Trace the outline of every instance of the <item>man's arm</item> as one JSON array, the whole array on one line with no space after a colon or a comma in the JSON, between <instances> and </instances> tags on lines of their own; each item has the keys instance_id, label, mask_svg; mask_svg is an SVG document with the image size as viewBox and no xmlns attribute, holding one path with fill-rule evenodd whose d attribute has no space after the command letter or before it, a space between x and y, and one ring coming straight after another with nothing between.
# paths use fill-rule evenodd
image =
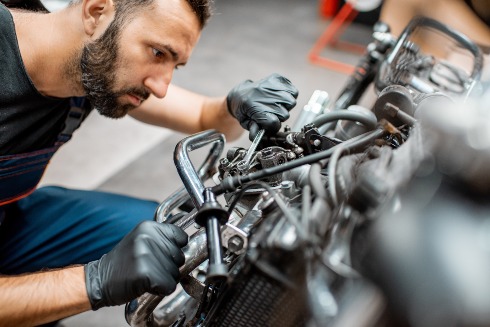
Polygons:
<instances>
[{"instance_id":1,"label":"man's arm","mask_svg":"<svg viewBox=\"0 0 490 327\"><path fill-rule=\"evenodd\" d=\"M274 74L257 81L246 80L238 84L228 93L227 97L212 98L197 94L172 85L170 85L164 99L158 99L152 96L130 114L135 118L146 123L169 128L186 133L194 133L209 129L215 129L225 134L228 140L233 140L239 137L245 128L250 131L251 140L262 129L271 134L278 132L282 123L289 118L289 112L296 104L296 99L298 95L298 91L288 79L278 74Z\"/></svg>"},{"instance_id":2,"label":"man's arm","mask_svg":"<svg viewBox=\"0 0 490 327\"><path fill-rule=\"evenodd\" d=\"M179 267L185 263L185 256L181 249L189 242L187 233L177 226L170 224L162 224L152 221L144 221L137 226L110 251L99 259L88 263L86 265L17 276L0 276L0 326L33 326L67 317L82 312L126 303L147 292L163 296L171 294L176 288L180 276Z\"/></svg>"},{"instance_id":3,"label":"man's arm","mask_svg":"<svg viewBox=\"0 0 490 327\"><path fill-rule=\"evenodd\" d=\"M170 85L165 98L161 99L152 96L139 107L130 113L131 116L143 122L172 129L181 132L191 134L210 129L215 129L225 134L228 140L233 140L238 138L242 134L243 130L236 119L228 111L225 97L213 98L197 94L181 88L174 85Z\"/></svg>"},{"instance_id":4,"label":"man's arm","mask_svg":"<svg viewBox=\"0 0 490 327\"><path fill-rule=\"evenodd\" d=\"M63 269L16 276L0 276L0 301L2 308L0 311L0 326L30 326L37 325L53 321L82 312L90 310L91 308L85 284L84 270L83 266L76 266Z\"/></svg>"}]
</instances>

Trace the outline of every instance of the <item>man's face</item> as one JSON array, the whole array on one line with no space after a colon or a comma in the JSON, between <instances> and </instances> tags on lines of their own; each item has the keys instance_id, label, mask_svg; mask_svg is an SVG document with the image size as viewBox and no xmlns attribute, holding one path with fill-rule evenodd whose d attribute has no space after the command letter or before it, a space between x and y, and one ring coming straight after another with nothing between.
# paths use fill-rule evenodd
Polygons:
<instances>
[{"instance_id":1,"label":"man's face","mask_svg":"<svg viewBox=\"0 0 490 327\"><path fill-rule=\"evenodd\" d=\"M154 4L139 11L130 22L122 27L117 22L117 16L102 35L96 40L85 45L82 51L81 59L82 83L89 101L102 115L112 118L119 118L124 116L131 110L137 107L152 94L160 98L164 98L175 68L186 63L200 35L200 28L196 17L184 0L156 0Z\"/></svg>"}]
</instances>

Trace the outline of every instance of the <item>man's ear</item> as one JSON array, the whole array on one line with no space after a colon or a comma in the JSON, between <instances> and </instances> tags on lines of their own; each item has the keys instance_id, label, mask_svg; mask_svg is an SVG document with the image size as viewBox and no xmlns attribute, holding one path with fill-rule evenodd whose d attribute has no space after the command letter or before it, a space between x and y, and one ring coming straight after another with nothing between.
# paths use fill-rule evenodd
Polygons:
<instances>
[{"instance_id":1,"label":"man's ear","mask_svg":"<svg viewBox=\"0 0 490 327\"><path fill-rule=\"evenodd\" d=\"M112 20L114 16L114 5L112 0L82 0L82 18L85 32L87 36L96 38L102 34Z\"/></svg>"}]
</instances>

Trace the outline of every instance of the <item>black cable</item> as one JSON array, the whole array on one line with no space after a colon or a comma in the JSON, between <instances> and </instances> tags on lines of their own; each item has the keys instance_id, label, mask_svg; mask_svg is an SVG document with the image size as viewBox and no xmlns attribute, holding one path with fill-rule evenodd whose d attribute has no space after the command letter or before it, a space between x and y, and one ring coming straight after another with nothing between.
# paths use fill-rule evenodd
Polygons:
<instances>
[{"instance_id":1,"label":"black cable","mask_svg":"<svg viewBox=\"0 0 490 327\"><path fill-rule=\"evenodd\" d=\"M305 231L309 232L309 221L311 210L311 188L308 184L303 187L302 192L302 197L301 216L301 220Z\"/></svg>"},{"instance_id":2,"label":"black cable","mask_svg":"<svg viewBox=\"0 0 490 327\"><path fill-rule=\"evenodd\" d=\"M338 148L332 155L329 162L328 169L328 189L332 203L333 207L338 205L338 203L337 181L336 176L337 164L340 157L344 151L344 147L338 147Z\"/></svg>"},{"instance_id":3,"label":"black cable","mask_svg":"<svg viewBox=\"0 0 490 327\"><path fill-rule=\"evenodd\" d=\"M332 111L321 115L315 118L315 119L312 123L318 128L330 122L340 120L348 120L358 122L370 129L375 129L377 124L377 120L375 116L366 114L361 112L349 110L338 110L336 111Z\"/></svg>"},{"instance_id":4,"label":"black cable","mask_svg":"<svg viewBox=\"0 0 490 327\"><path fill-rule=\"evenodd\" d=\"M337 148L337 145L327 150L309 155L299 159L294 160L284 164L273 167L266 168L247 175L228 177L222 180L220 184L211 188L215 195L219 195L229 191L233 191L239 186L252 181L257 181L306 164L314 163L320 161L323 167L324 165L321 160L329 158ZM342 143L346 150L351 151L360 147L362 147L385 134L385 130L381 128L353 138Z\"/></svg>"},{"instance_id":5,"label":"black cable","mask_svg":"<svg viewBox=\"0 0 490 327\"><path fill-rule=\"evenodd\" d=\"M325 186L322 181L321 176L321 172L322 166L318 163L314 163L316 164L312 164L308 175L308 181L315 195L324 199L328 199L328 195L325 189Z\"/></svg>"},{"instance_id":6,"label":"black cable","mask_svg":"<svg viewBox=\"0 0 490 327\"><path fill-rule=\"evenodd\" d=\"M234 209L238 202L244 195L246 190L247 190L255 186L260 186L260 184L256 182L252 182L242 187L242 188L239 192L234 198L232 202L230 204L228 210L228 215L231 215Z\"/></svg>"}]
</instances>

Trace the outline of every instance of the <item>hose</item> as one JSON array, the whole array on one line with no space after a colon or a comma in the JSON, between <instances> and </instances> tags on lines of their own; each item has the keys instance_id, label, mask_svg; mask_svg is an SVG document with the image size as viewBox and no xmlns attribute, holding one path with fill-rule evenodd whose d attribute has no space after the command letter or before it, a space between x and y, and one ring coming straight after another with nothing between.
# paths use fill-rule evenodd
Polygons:
<instances>
[{"instance_id":1,"label":"hose","mask_svg":"<svg viewBox=\"0 0 490 327\"><path fill-rule=\"evenodd\" d=\"M366 114L362 112L357 111L345 110L337 110L339 111L334 111L323 114L317 117L312 123L318 128L333 121L342 120L348 120L358 122L370 129L375 129L377 124L376 116Z\"/></svg>"}]
</instances>

